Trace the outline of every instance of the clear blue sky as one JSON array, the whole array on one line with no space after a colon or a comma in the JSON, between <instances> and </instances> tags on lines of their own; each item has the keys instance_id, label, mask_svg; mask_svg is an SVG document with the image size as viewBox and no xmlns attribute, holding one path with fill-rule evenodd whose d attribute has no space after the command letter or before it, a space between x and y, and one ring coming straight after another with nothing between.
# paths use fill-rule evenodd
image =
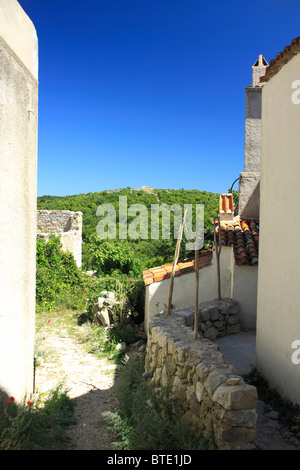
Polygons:
<instances>
[{"instance_id":1,"label":"clear blue sky","mask_svg":"<svg viewBox=\"0 0 300 470\"><path fill-rule=\"evenodd\" d=\"M241 0L84 0L18 0L35 25L39 41L39 127L38 150L38 195L71 195L127 187L138 188L144 185L156 188L195 189L217 192L225 192L244 169L244 125L245 87L251 84L251 67L261 53L269 61L295 37L300 36L300 0L253 0L249 2Z\"/></svg>"}]
</instances>

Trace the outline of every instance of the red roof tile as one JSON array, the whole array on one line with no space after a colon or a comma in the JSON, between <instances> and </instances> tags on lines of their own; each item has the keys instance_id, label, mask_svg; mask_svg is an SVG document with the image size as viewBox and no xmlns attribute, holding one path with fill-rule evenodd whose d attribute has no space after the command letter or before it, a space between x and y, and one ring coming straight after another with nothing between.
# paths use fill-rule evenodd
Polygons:
<instances>
[{"instance_id":1,"label":"red roof tile","mask_svg":"<svg viewBox=\"0 0 300 470\"><path fill-rule=\"evenodd\" d=\"M266 69L265 75L260 78L260 82L263 83L268 81L274 75L296 54L300 53L300 36L292 40L290 45L286 46L283 51L278 53L276 56L276 58L271 60L269 65Z\"/></svg>"},{"instance_id":2,"label":"red roof tile","mask_svg":"<svg viewBox=\"0 0 300 470\"><path fill-rule=\"evenodd\" d=\"M151 268L147 270L143 271L143 275L145 286L152 284L152 283L160 281L171 277L172 267L173 269L173 263L167 264L157 267ZM175 277L188 273L195 271L195 259L189 259L178 263L175 268ZM208 250L199 254L199 260L198 265L199 269L210 264L212 257L212 250Z\"/></svg>"},{"instance_id":3,"label":"red roof tile","mask_svg":"<svg viewBox=\"0 0 300 470\"><path fill-rule=\"evenodd\" d=\"M259 229L258 222L254 220L250 220L240 219L240 217L236 217L233 221L225 221L220 223L221 239L221 244L225 246L232 246L236 264L239 265L254 265L258 263L259 239ZM217 240L219 240L219 229L217 225L216 228Z\"/></svg>"}]
</instances>

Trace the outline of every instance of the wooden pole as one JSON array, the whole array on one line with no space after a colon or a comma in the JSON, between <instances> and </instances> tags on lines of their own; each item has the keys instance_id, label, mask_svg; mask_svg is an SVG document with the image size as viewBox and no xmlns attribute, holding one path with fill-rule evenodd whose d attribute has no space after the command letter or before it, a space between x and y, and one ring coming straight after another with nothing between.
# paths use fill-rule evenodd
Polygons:
<instances>
[{"instance_id":1,"label":"wooden pole","mask_svg":"<svg viewBox=\"0 0 300 470\"><path fill-rule=\"evenodd\" d=\"M195 261L195 307L194 328L194 339L197 339L198 335L198 301L199 281L199 259L198 255L199 253L197 247L198 234L197 219L196 220L196 232Z\"/></svg>"},{"instance_id":2,"label":"wooden pole","mask_svg":"<svg viewBox=\"0 0 300 470\"><path fill-rule=\"evenodd\" d=\"M215 222L215 218L214 221L214 241L216 256L217 277L217 288L218 300L221 300L221 289L220 270L220 262L221 242L220 223L220 219L218 217L218 221L219 241L219 245L218 247L216 237Z\"/></svg>"},{"instance_id":3,"label":"wooden pole","mask_svg":"<svg viewBox=\"0 0 300 470\"><path fill-rule=\"evenodd\" d=\"M167 315L170 315L171 313L172 298L173 292L174 279L175 275L175 270L177 263L179 255L181 242L182 238L187 208L184 213L184 216L180 227L179 234L176 246L173 265L171 274L169 290L168 302L167 311Z\"/></svg>"}]
</instances>

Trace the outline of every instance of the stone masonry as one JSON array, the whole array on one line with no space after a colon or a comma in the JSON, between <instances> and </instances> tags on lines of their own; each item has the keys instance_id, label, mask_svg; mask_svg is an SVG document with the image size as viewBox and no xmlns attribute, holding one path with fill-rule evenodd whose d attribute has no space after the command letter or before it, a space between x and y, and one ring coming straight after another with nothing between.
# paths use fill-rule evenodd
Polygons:
<instances>
[{"instance_id":1,"label":"stone masonry","mask_svg":"<svg viewBox=\"0 0 300 470\"><path fill-rule=\"evenodd\" d=\"M212 340L228 335L240 332L241 328L238 304L230 299L222 299L222 301L214 300L201 302L198 307L199 315L199 336ZM185 307L181 307L174 310L174 313L185 317L186 325L193 328L194 320L194 306L189 306Z\"/></svg>"},{"instance_id":2,"label":"stone masonry","mask_svg":"<svg viewBox=\"0 0 300 470\"><path fill-rule=\"evenodd\" d=\"M257 412L256 414L257 392L255 387L245 383L242 377L238 375L234 367L230 365L221 353L217 345L199 333L199 337L195 341L191 321L191 316L182 310L182 312L174 311L168 316L163 312L149 319L147 349L145 364L145 371L152 375L152 381L156 387L163 387L170 386L174 397L182 402L182 419L186 420L195 431L201 431L203 435L210 443L211 449L226 450L246 450L255 448L256 428ZM234 305L226 301L224 309Z\"/></svg>"},{"instance_id":3,"label":"stone masonry","mask_svg":"<svg viewBox=\"0 0 300 470\"><path fill-rule=\"evenodd\" d=\"M59 237L64 250L67 250L73 253L74 258L78 267L81 267L82 261L82 213L65 210L37 210L37 238L43 238L48 239L51 233Z\"/></svg>"}]
</instances>

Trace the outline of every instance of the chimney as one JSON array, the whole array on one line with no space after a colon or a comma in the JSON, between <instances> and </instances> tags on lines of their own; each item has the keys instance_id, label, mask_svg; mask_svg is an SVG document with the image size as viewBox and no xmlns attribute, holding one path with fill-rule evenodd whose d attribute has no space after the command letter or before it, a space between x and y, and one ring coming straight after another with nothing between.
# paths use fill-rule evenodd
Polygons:
<instances>
[{"instance_id":1,"label":"chimney","mask_svg":"<svg viewBox=\"0 0 300 470\"><path fill-rule=\"evenodd\" d=\"M219 214L220 222L231 221L233 221L234 217L234 207L233 194L229 193L225 194L221 194L219 198Z\"/></svg>"},{"instance_id":2,"label":"chimney","mask_svg":"<svg viewBox=\"0 0 300 470\"><path fill-rule=\"evenodd\" d=\"M262 89L264 83L259 82L260 78L265 75L268 64L263 55L260 55L252 67L252 84L245 89L246 96L245 101L245 130L244 153L244 172L240 173L239 192L239 215L243 218L251 218L258 219L259 215L259 194L261 143L261 111Z\"/></svg>"},{"instance_id":3,"label":"chimney","mask_svg":"<svg viewBox=\"0 0 300 470\"><path fill-rule=\"evenodd\" d=\"M269 65L265 58L260 54L257 60L252 67L252 86L262 86L262 83L259 81L261 77L265 75L265 73L266 69Z\"/></svg>"}]
</instances>

